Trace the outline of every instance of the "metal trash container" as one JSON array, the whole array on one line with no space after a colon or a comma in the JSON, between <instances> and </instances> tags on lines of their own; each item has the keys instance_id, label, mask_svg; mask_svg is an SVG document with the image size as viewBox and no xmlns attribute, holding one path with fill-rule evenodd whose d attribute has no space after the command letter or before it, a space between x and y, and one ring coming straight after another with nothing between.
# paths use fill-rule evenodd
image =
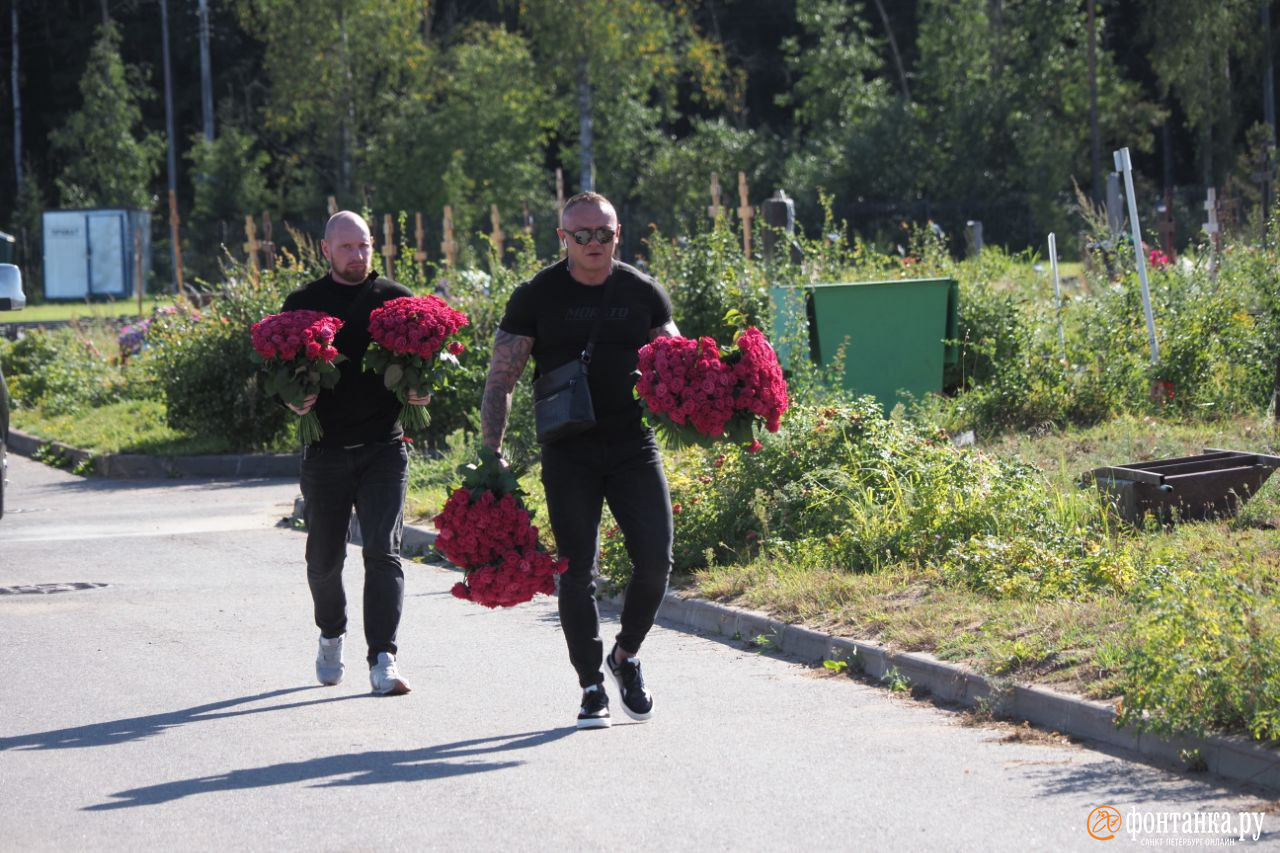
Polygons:
<instances>
[{"instance_id":1,"label":"metal trash container","mask_svg":"<svg viewBox=\"0 0 1280 853\"><path fill-rule=\"evenodd\" d=\"M957 337L958 283L951 278L815 284L803 288L803 294L795 287L771 287L776 346L785 366L795 346L807 336L811 357L821 364L830 364L844 346L843 387L856 393L874 395L886 411L909 399L916 399L942 391L944 366L958 359L958 347L947 343Z\"/></svg>"}]
</instances>

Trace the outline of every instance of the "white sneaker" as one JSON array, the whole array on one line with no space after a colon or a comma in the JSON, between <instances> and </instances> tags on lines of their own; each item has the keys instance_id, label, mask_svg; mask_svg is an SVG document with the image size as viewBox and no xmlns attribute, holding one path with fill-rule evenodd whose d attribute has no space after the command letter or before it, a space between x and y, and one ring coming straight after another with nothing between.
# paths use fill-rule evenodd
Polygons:
<instances>
[{"instance_id":1,"label":"white sneaker","mask_svg":"<svg viewBox=\"0 0 1280 853\"><path fill-rule=\"evenodd\" d=\"M324 685L335 685L341 682L345 668L343 661L343 646L344 634L334 638L326 638L321 635L316 662L316 675L319 682Z\"/></svg>"},{"instance_id":2,"label":"white sneaker","mask_svg":"<svg viewBox=\"0 0 1280 853\"><path fill-rule=\"evenodd\" d=\"M399 674L394 655L383 652L378 654L376 661L370 670L370 680L373 692L380 695L401 695L409 693L411 689Z\"/></svg>"}]
</instances>

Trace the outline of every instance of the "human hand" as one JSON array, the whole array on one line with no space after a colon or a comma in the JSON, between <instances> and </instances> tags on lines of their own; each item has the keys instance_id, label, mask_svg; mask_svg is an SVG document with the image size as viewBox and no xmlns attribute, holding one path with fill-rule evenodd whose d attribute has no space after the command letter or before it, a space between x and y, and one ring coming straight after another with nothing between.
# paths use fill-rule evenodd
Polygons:
<instances>
[{"instance_id":1,"label":"human hand","mask_svg":"<svg viewBox=\"0 0 1280 853\"><path fill-rule=\"evenodd\" d=\"M425 406L429 404L432 398L431 393L419 394L413 391L408 391L406 395L407 402L411 405L420 406Z\"/></svg>"},{"instance_id":2,"label":"human hand","mask_svg":"<svg viewBox=\"0 0 1280 853\"><path fill-rule=\"evenodd\" d=\"M304 397L301 405L297 405L290 403L285 403L294 413L300 416L305 415L311 411L315 404L318 396L317 394L312 394Z\"/></svg>"}]
</instances>

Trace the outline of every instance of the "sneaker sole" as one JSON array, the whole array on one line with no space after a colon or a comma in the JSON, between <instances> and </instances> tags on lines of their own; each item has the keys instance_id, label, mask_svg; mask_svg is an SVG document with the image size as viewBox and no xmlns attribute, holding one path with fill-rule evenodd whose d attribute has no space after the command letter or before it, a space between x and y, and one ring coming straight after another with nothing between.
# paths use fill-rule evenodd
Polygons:
<instances>
[{"instance_id":1,"label":"sneaker sole","mask_svg":"<svg viewBox=\"0 0 1280 853\"><path fill-rule=\"evenodd\" d=\"M411 688L403 681L397 680L391 687L385 690L380 690L376 688L372 688L372 692L376 695L385 696L397 696L407 694L411 692Z\"/></svg>"},{"instance_id":2,"label":"sneaker sole","mask_svg":"<svg viewBox=\"0 0 1280 853\"><path fill-rule=\"evenodd\" d=\"M617 689L618 697L618 704L626 715L635 722L645 722L650 721L653 717L653 710L643 713L638 713L628 707L623 697L624 689L620 679L606 660L605 667L611 678L610 679Z\"/></svg>"},{"instance_id":3,"label":"sneaker sole","mask_svg":"<svg viewBox=\"0 0 1280 853\"><path fill-rule=\"evenodd\" d=\"M607 728L611 727L612 722L610 718L606 717L604 718L581 718L577 720L577 728L583 730Z\"/></svg>"},{"instance_id":4,"label":"sneaker sole","mask_svg":"<svg viewBox=\"0 0 1280 853\"><path fill-rule=\"evenodd\" d=\"M317 673L317 679L320 684L324 686L334 686L339 684L342 680L342 674L335 677L328 678L322 677Z\"/></svg>"}]
</instances>

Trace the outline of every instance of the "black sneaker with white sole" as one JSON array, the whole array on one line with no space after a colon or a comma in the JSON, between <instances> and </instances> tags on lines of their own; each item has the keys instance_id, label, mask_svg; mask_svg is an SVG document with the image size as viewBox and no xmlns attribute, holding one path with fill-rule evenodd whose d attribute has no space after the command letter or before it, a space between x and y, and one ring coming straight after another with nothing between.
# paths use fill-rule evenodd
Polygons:
<instances>
[{"instance_id":1,"label":"black sneaker with white sole","mask_svg":"<svg viewBox=\"0 0 1280 853\"><path fill-rule=\"evenodd\" d=\"M577 719L577 729L584 729L605 728L611 726L608 697L603 684L597 684L584 689L581 705Z\"/></svg>"},{"instance_id":2,"label":"black sneaker with white sole","mask_svg":"<svg viewBox=\"0 0 1280 853\"><path fill-rule=\"evenodd\" d=\"M618 687L623 709L630 718L637 721L647 721L653 717L653 702L651 694L646 690L639 659L635 657L625 658L622 663L616 663L612 649L606 657L607 668Z\"/></svg>"}]
</instances>

